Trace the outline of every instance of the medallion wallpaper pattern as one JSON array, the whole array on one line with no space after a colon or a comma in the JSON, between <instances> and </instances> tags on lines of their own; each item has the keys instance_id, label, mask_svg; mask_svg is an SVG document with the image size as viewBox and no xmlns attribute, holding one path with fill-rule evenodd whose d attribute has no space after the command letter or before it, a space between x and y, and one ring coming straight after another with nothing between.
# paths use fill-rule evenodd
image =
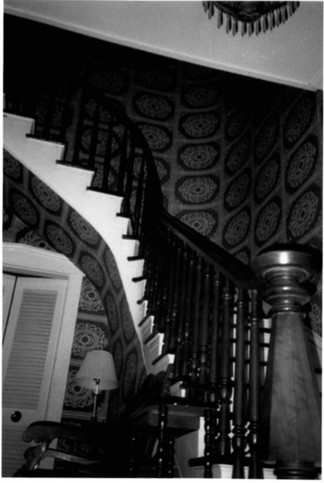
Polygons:
<instances>
[{"instance_id":1,"label":"medallion wallpaper pattern","mask_svg":"<svg viewBox=\"0 0 324 483\"><path fill-rule=\"evenodd\" d=\"M83 91L76 77L81 74L99 88L110 99L119 104L141 129L153 153L160 178L166 206L169 212L233 254L247 264L262 250L277 243L287 243L307 245L321 251L322 243L322 133L322 94L252 79L154 55L48 28L32 26L26 21L11 19L6 48L12 43L11 56L5 56L5 85L15 93L12 100L7 96L7 105L22 109L31 92L41 93L37 109L37 134L42 135L46 123L45 108L49 95L55 93L56 101L52 110L52 134L58 133L62 120L64 102L69 102L71 123L66 151L67 161L72 160L78 114ZM47 209L48 219L41 227L44 240L70 257L76 256L78 264L101 297L109 323L108 347L113 347L117 373L124 382L118 397L127 398L142 377L142 366L133 377L138 355L128 312L116 277L109 270L109 291L106 286L106 264L110 254L86 223L52 197L46 206L43 196L43 210ZM104 326L95 292L85 290L74 348L72 371L76 369L82 347L105 341L98 328ZM30 230L25 236L32 240L40 219L39 211L26 202L19 192L12 191L10 204L22 215ZM95 103L91 97L87 100L80 144L75 154L81 162L89 155L93 115ZM309 307L308 321L315 332L321 335L321 277ZM26 58L33 51L33 68L26 68L20 42L15 51L15 32L24 30L30 44ZM102 174L102 158L106 133L103 128L96 151L97 184ZM39 37L47 41L48 59L40 58L38 46ZM31 187L34 205L41 187ZM118 136L113 155L118 156ZM104 126L106 113L101 112L101 119ZM72 392L66 405L76 396ZM19 91L19 103L13 103ZM88 317L90 302L92 316Z\"/></svg>"},{"instance_id":2,"label":"medallion wallpaper pattern","mask_svg":"<svg viewBox=\"0 0 324 483\"><path fill-rule=\"evenodd\" d=\"M141 384L146 374L140 346L133 324L115 260L109 248L90 224L68 205L46 185L28 170L8 152L4 150L4 181L3 240L14 243L23 243L44 249L57 251L67 256L86 275L83 279L73 343L63 413L64 419L91 419L93 399L91 391L77 386L74 381L77 372L88 351L99 349L108 350L113 354L119 385L119 389L110 393L108 418L114 421L122 411L125 405ZM107 409L107 395L102 393L98 409L98 418L105 421Z\"/></svg>"}]
</instances>

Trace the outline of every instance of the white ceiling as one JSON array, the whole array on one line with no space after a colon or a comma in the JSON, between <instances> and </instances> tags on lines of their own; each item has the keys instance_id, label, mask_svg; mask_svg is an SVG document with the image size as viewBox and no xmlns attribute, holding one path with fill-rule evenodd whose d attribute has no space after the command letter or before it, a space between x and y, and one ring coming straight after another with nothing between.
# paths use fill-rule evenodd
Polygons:
<instances>
[{"instance_id":1,"label":"white ceiling","mask_svg":"<svg viewBox=\"0 0 324 483\"><path fill-rule=\"evenodd\" d=\"M167 0L163 1L149 0L145 1L75 0L4 0L4 12L13 14L36 20L123 45L218 69L311 90L322 89L323 59L323 2L314 2L304 1L287 23L265 34L246 36L226 34L225 29L217 29L216 18L209 20L203 9L202 1L179 1Z\"/></svg>"}]
</instances>

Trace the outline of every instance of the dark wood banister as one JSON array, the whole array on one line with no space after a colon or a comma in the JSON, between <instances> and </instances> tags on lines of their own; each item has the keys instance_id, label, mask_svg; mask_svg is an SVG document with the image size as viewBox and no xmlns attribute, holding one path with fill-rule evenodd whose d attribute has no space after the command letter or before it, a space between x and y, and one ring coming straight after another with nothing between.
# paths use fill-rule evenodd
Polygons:
<instances>
[{"instance_id":1,"label":"dark wood banister","mask_svg":"<svg viewBox=\"0 0 324 483\"><path fill-rule=\"evenodd\" d=\"M230 328L233 313L229 303L231 292L230 282L240 289L252 289L252 327L254 348L251 367L252 379L250 390L252 403L250 409L250 430L252 462L250 477L259 477L261 465L259 452L263 442L259 438L259 415L263 414L267 431L263 433L263 440L267 439L266 432L270 434L268 457L272 464L276 464L276 474L280 477L307 479L316 477L320 442L319 434L320 420L317 389L312 381L312 370L308 362L306 338L303 332L303 321L300 307L309 297L308 287L303 285L305 273L314 269L318 272L321 267L299 252L291 252L285 247L277 247L276 251L260 255L251 268L208 239L167 212L163 206L163 198L160 181L152 153L139 126L128 117L123 109L108 98L97 88L83 81L84 94L94 96L98 104L96 108L98 121L101 106L108 109L111 116L125 127L123 173L127 178L127 184L123 178L113 193L128 199L123 215L129 216L130 196L127 192L133 179L133 167L135 148L139 151L145 164L149 181L145 187L147 191L144 221L134 223L134 234L144 246L150 239L150 230L154 232L152 240L162 225L177 241L196 253L199 259L195 268L200 275L203 260L214 267L216 295L220 289L221 283L216 271L226 276L223 308L227 309L224 326ZM273 305L272 314L276 328L271 344L267 372L267 381L262 409L258 410L259 400L258 331L257 290L260 286L263 292L263 298ZM241 451L243 421L240 412L236 414L235 445L239 471L243 461ZM230 393L230 379L227 374L221 386L223 412L229 414ZM298 434L289 423L292 411L288 403L293 407L299 421ZM130 170L126 168L128 134L132 138ZM293 377L300 393L284 395ZM181 308L176 305L171 311L171 319ZM153 294L159 279L153 277L152 290ZM225 428L222 443L227 444L228 432ZM181 269L173 264L173 273L179 275ZM170 313L162 312L161 319L170 318ZM243 295L240 294L240 310L243 310ZM200 288L196 293L192 300L199 300ZM287 339L292 354L287 356ZM110 188L106 184L101 189L107 193ZM205 278L210 276L208 269L202 273ZM282 407L288 408L289 417L283 412ZM153 247L154 255L161 257L160 253ZM174 262L175 254L165 259ZM155 292L155 302L162 295ZM151 260L153 267L157 260L154 256ZM223 420L225 427L229 422L228 417ZM303 448L297 445L303 440ZM184 344L183 349L185 355L187 348ZM212 375L211 386L216 376ZM285 378L281 377L285 368ZM303 425L299 420L303 415ZM91 144L96 144L94 137ZM159 268L165 268L160 263Z\"/></svg>"},{"instance_id":2,"label":"dark wood banister","mask_svg":"<svg viewBox=\"0 0 324 483\"><path fill-rule=\"evenodd\" d=\"M149 176L149 182L151 194L152 217L156 219L160 218L161 223L170 228L172 232L194 250L208 262L212 264L216 270L221 272L231 281L239 287L249 289L256 288L257 284L254 273L251 268L240 261L227 251L179 220L166 211L163 207L163 199L160 182L153 155L141 130L126 114L122 108L117 105L104 95L101 90L97 88L85 81L82 82L86 90L91 93L112 111L116 117L122 122L133 136L139 143L145 155ZM125 193L117 193L122 195Z\"/></svg>"}]
</instances>

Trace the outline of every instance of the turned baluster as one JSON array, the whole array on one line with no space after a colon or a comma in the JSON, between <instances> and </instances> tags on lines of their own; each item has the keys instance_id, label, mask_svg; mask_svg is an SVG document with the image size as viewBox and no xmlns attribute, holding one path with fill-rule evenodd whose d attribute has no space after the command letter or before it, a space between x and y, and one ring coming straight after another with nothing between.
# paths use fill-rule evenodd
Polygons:
<instances>
[{"instance_id":1,"label":"turned baluster","mask_svg":"<svg viewBox=\"0 0 324 483\"><path fill-rule=\"evenodd\" d=\"M129 466L128 471L130 479L131 478L136 476L136 450L136 435L132 434L130 437L130 442L129 440L130 447L129 462Z\"/></svg>"},{"instance_id":2,"label":"turned baluster","mask_svg":"<svg viewBox=\"0 0 324 483\"><path fill-rule=\"evenodd\" d=\"M109 121L108 125L106 141L105 146L105 151L103 169L103 177L102 186L103 190L108 190L109 186L110 165L111 159L112 147L113 133L114 119L112 115L110 113L109 117Z\"/></svg>"},{"instance_id":3,"label":"turned baluster","mask_svg":"<svg viewBox=\"0 0 324 483\"><path fill-rule=\"evenodd\" d=\"M191 366L190 369L190 383L195 385L197 380L198 364L199 336L201 314L201 295L202 279L201 281L202 273L202 261L201 257L197 255L195 267L194 297L193 325L192 334Z\"/></svg>"},{"instance_id":4,"label":"turned baluster","mask_svg":"<svg viewBox=\"0 0 324 483\"><path fill-rule=\"evenodd\" d=\"M174 476L174 452L175 444L174 437L170 436L168 437L167 438L167 453L166 476L168 478L173 478Z\"/></svg>"},{"instance_id":5,"label":"turned baluster","mask_svg":"<svg viewBox=\"0 0 324 483\"><path fill-rule=\"evenodd\" d=\"M211 412L209 409L205 409L204 412L205 431L204 440L204 478L213 478L212 467L212 449L211 426Z\"/></svg>"},{"instance_id":6,"label":"turned baluster","mask_svg":"<svg viewBox=\"0 0 324 483\"><path fill-rule=\"evenodd\" d=\"M178 323L177 338L176 352L175 359L175 378L176 380L180 378L182 363L182 352L184 336L185 316L185 309L187 302L187 298L188 294L187 289L189 263L188 256L188 251L186 247L182 245L179 279L178 283L179 287L179 300L177 318Z\"/></svg>"},{"instance_id":7,"label":"turned baluster","mask_svg":"<svg viewBox=\"0 0 324 483\"><path fill-rule=\"evenodd\" d=\"M136 158L136 162L140 164L140 167L138 177L136 193L136 200L134 214L134 233L138 238L142 238L142 231L144 219L144 205L143 201L144 197L144 188L145 162L145 158L143 153L141 156L139 154Z\"/></svg>"},{"instance_id":8,"label":"turned baluster","mask_svg":"<svg viewBox=\"0 0 324 483\"><path fill-rule=\"evenodd\" d=\"M263 282L261 288L263 297L271 306L272 330L262 408L262 438L266 437L263 456L266 461L275 464L275 473L278 478L293 479L314 479L317 475L316 465L320 464L321 454L321 438L320 397L314 372L312 368L301 308L310 300L308 283L320 268L320 261L308 253L294 250L272 250L258 256L253 264L256 274Z\"/></svg>"},{"instance_id":9,"label":"turned baluster","mask_svg":"<svg viewBox=\"0 0 324 483\"><path fill-rule=\"evenodd\" d=\"M162 286L160 302L160 321L161 331L166 333L169 327L167 324L167 309L169 301L169 267L171 264L172 250L172 246L170 242L170 237L169 231L164 229L162 234L164 242L163 248L165 255L164 263L161 269L163 273L162 282Z\"/></svg>"},{"instance_id":10,"label":"turned baluster","mask_svg":"<svg viewBox=\"0 0 324 483\"><path fill-rule=\"evenodd\" d=\"M168 406L162 403L159 407L159 418L158 437L157 460L157 477L161 479L164 475L164 471L166 463L166 443L165 445L168 419Z\"/></svg>"},{"instance_id":11,"label":"turned baluster","mask_svg":"<svg viewBox=\"0 0 324 483\"><path fill-rule=\"evenodd\" d=\"M148 276L146 296L148 300L148 307L150 315L156 315L158 312L157 302L161 288L161 281L163 272L161 268L163 264L159 255L159 251L161 235L161 227L159 223L155 227L153 235L154 245L154 250L150 250L150 263L148 266Z\"/></svg>"},{"instance_id":12,"label":"turned baluster","mask_svg":"<svg viewBox=\"0 0 324 483\"><path fill-rule=\"evenodd\" d=\"M154 317L154 326L159 329L160 311L160 298L161 292L163 285L163 269L162 271L163 264L163 260L159 254L162 243L163 238L162 233L162 227L158 224L155 229L155 233L154 250L152 250L153 277L152 290L151 289L149 304L150 312Z\"/></svg>"},{"instance_id":13,"label":"turned baluster","mask_svg":"<svg viewBox=\"0 0 324 483\"><path fill-rule=\"evenodd\" d=\"M78 106L76 114L78 119L77 124L76 130L75 139L72 151L72 165L81 165L80 152L82 148L82 142L84 130L84 120L86 117L86 107L88 100L88 96L84 90L78 89L77 98L77 104ZM29 100L31 100L33 96L29 95ZM88 159L87 162L88 165Z\"/></svg>"},{"instance_id":14,"label":"turned baluster","mask_svg":"<svg viewBox=\"0 0 324 483\"><path fill-rule=\"evenodd\" d=\"M164 285L163 304L163 315L165 327L164 343L164 347L163 352L170 352L170 342L172 338L172 330L173 330L171 313L172 307L173 285L174 281L175 259L176 254L174 238L172 232L168 230L167 237L167 241L168 251L167 255L168 265L162 269L165 271Z\"/></svg>"},{"instance_id":15,"label":"turned baluster","mask_svg":"<svg viewBox=\"0 0 324 483\"><path fill-rule=\"evenodd\" d=\"M191 339L192 310L193 304L193 296L194 264L194 252L190 250L188 265L187 286L187 298L185 306L185 320L183 338L182 349L182 353L180 373L180 377L186 379L189 374L189 359Z\"/></svg>"},{"instance_id":16,"label":"turned baluster","mask_svg":"<svg viewBox=\"0 0 324 483\"><path fill-rule=\"evenodd\" d=\"M124 125L124 130L122 135L120 153L120 158L117 189L119 195L124 196L125 182L125 175L127 163L127 153L128 149L129 133L128 128Z\"/></svg>"},{"instance_id":17,"label":"turned baluster","mask_svg":"<svg viewBox=\"0 0 324 483\"><path fill-rule=\"evenodd\" d=\"M216 403L217 399L217 389L218 373L219 333L219 320L220 308L221 288L221 284L220 277L219 273L213 273L212 300L212 322L211 339L210 358L209 381L211 386L210 397L210 402Z\"/></svg>"},{"instance_id":18,"label":"turned baluster","mask_svg":"<svg viewBox=\"0 0 324 483\"><path fill-rule=\"evenodd\" d=\"M169 273L168 274L168 291L166 313L166 331L164 339L164 343L165 347L164 351L174 353L176 345L176 340L175 325L174 314L176 311L176 307L175 294L177 290L176 286L177 284L178 262L179 264L178 255L178 247L177 240L171 232L170 248L171 250L170 265L167 269Z\"/></svg>"},{"instance_id":19,"label":"turned baluster","mask_svg":"<svg viewBox=\"0 0 324 483\"><path fill-rule=\"evenodd\" d=\"M180 297L180 275L182 267L182 241L175 239L175 265L174 269L173 276L171 299L171 311L170 316L172 329L169 335L168 344L168 350L173 353L175 353L177 345L178 328L179 320L178 313L179 309Z\"/></svg>"},{"instance_id":20,"label":"turned baluster","mask_svg":"<svg viewBox=\"0 0 324 483\"><path fill-rule=\"evenodd\" d=\"M234 434L232 443L234 453L233 478L244 478L244 457L245 435L244 398L244 372L245 327L245 302L243 289L238 288L237 309L236 334L235 356L234 397L233 434Z\"/></svg>"},{"instance_id":21,"label":"turned baluster","mask_svg":"<svg viewBox=\"0 0 324 483\"><path fill-rule=\"evenodd\" d=\"M222 456L227 456L230 452L230 440L229 436L230 428L230 412L231 396L232 392L231 385L230 348L231 348L230 342L233 307L233 291L230 282L226 279L223 295L223 313L220 356L219 398L220 407L219 426L219 435L217 445L218 453Z\"/></svg>"},{"instance_id":22,"label":"turned baluster","mask_svg":"<svg viewBox=\"0 0 324 483\"><path fill-rule=\"evenodd\" d=\"M131 216L131 209L133 210L132 215L134 215L135 206L132 207L131 204L132 196L137 196L133 192L134 167L135 157L135 146L134 142L130 139L129 153L125 154L127 155L126 176L126 180L124 189L123 212L125 214L133 219L134 219L134 216Z\"/></svg>"},{"instance_id":23,"label":"turned baluster","mask_svg":"<svg viewBox=\"0 0 324 483\"><path fill-rule=\"evenodd\" d=\"M90 144L89 157L88 167L94 167L95 165L95 161L97 152L98 144L99 123L100 109L100 103L98 102L97 101L96 106L94 112L93 119L93 123L91 135L91 140Z\"/></svg>"},{"instance_id":24,"label":"turned baluster","mask_svg":"<svg viewBox=\"0 0 324 483\"><path fill-rule=\"evenodd\" d=\"M202 273L203 279L201 296L202 298L200 318L199 343L199 360L198 364L199 384L204 385L207 383L209 370L208 363L208 355L209 333L209 326L210 304L210 291L211 287L210 280L211 279L210 272L210 266L205 262L202 266Z\"/></svg>"},{"instance_id":25,"label":"turned baluster","mask_svg":"<svg viewBox=\"0 0 324 483\"><path fill-rule=\"evenodd\" d=\"M260 455L259 432L260 405L261 401L260 391L261 387L260 360L260 348L259 315L260 311L259 304L259 298L257 290L252 290L251 295L251 308L250 331L250 356L249 379L249 443L251 456L249 470L249 479L263 479L263 470Z\"/></svg>"}]
</instances>

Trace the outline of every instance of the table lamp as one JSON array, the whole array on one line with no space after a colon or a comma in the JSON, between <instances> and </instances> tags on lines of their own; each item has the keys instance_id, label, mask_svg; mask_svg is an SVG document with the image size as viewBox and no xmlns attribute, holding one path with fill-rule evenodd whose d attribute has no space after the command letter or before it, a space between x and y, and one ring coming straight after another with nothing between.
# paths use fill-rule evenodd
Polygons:
<instances>
[{"instance_id":1,"label":"table lamp","mask_svg":"<svg viewBox=\"0 0 324 483\"><path fill-rule=\"evenodd\" d=\"M116 389L118 385L113 358L111 353L103 350L94 350L88 352L76 376L75 382L78 386L93 390L94 400L92 419L95 423L97 419L97 400L99 391Z\"/></svg>"}]
</instances>

